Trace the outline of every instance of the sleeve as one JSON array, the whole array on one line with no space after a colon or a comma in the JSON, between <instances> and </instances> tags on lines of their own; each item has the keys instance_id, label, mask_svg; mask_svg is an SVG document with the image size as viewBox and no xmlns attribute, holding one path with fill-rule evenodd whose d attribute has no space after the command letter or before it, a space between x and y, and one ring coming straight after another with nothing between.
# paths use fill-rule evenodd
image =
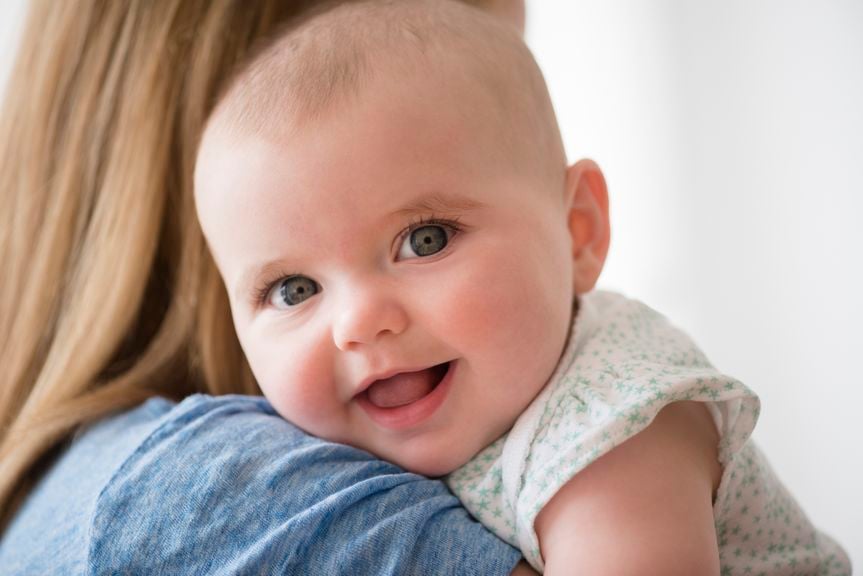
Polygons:
<instances>
[{"instance_id":1,"label":"sleeve","mask_svg":"<svg viewBox=\"0 0 863 576\"><path fill-rule=\"evenodd\" d=\"M518 419L504 439L492 445L449 479L450 485L472 513L508 542L518 545L530 564L541 572L543 564L534 524L541 509L572 477L611 450L646 428L666 405L679 401L703 401L712 415L720 437L719 460L726 467L744 448L759 416L760 403L756 395L741 382L717 372L691 339L660 315L639 302L604 293L582 302L575 334L563 356L557 374Z\"/></svg>"},{"instance_id":2,"label":"sleeve","mask_svg":"<svg viewBox=\"0 0 863 576\"><path fill-rule=\"evenodd\" d=\"M442 483L405 472L362 451L310 437L275 415L263 399L240 397L197 397L182 402L121 466L99 496L92 522L89 555L90 573L287 574L510 574L521 555L473 521Z\"/></svg>"}]
</instances>

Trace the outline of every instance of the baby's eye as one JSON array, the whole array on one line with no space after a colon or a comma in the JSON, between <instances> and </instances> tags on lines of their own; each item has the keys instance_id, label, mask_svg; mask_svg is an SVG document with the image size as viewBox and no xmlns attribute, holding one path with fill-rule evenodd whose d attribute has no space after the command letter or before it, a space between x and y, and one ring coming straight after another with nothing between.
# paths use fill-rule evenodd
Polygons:
<instances>
[{"instance_id":1,"label":"baby's eye","mask_svg":"<svg viewBox=\"0 0 863 576\"><path fill-rule=\"evenodd\" d=\"M270 293L269 299L269 303L278 309L283 309L300 304L304 301L320 291L318 284L313 280L307 277L298 275L288 277L277 283Z\"/></svg>"},{"instance_id":2,"label":"baby's eye","mask_svg":"<svg viewBox=\"0 0 863 576\"><path fill-rule=\"evenodd\" d=\"M442 224L426 224L418 227L410 231L404 239L398 253L398 259L402 260L417 257L426 257L437 253L445 248L450 238L452 231Z\"/></svg>"}]
</instances>

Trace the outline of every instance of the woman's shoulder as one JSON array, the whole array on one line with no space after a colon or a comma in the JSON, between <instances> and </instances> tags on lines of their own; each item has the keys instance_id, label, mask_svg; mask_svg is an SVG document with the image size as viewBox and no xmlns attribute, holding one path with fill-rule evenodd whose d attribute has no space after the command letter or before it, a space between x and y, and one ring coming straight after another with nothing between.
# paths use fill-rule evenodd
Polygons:
<instances>
[{"instance_id":1,"label":"woman's shoulder","mask_svg":"<svg viewBox=\"0 0 863 576\"><path fill-rule=\"evenodd\" d=\"M281 572L288 561L306 562L306 550L315 546L312 536L327 515L349 506L336 499L358 499L404 482L410 475L361 451L309 436L277 415L266 400L260 397L194 395L175 405L158 399L142 406L141 411L156 415L155 425L122 462L100 494L92 516L89 565L108 572L131 569L157 573L194 573ZM361 479L368 479L368 486L361 487Z\"/></svg>"},{"instance_id":2,"label":"woman's shoulder","mask_svg":"<svg viewBox=\"0 0 863 576\"><path fill-rule=\"evenodd\" d=\"M311 437L278 416L264 399L235 396L217 397L195 396L171 408L135 452L128 457L101 494L92 522L91 564L106 572L226 574L245 573L313 573L342 574L365 573L424 573L444 562L457 574L479 567L477 574L509 573L518 555L472 521L442 484L406 472L361 450ZM439 559L442 548L450 551L447 560ZM493 550L495 558L483 558L487 550Z\"/></svg>"},{"instance_id":3,"label":"woman's shoulder","mask_svg":"<svg viewBox=\"0 0 863 576\"><path fill-rule=\"evenodd\" d=\"M130 410L115 413L79 431L38 482L0 539L0 565L14 573L83 573L113 566L172 571L163 563L180 550L194 550L200 559L209 557L208 530L229 529L240 537L237 518L265 504L269 487L279 475L293 476L302 484L301 473L312 456L322 463L341 458L363 458L363 454L307 436L277 415L266 400L258 397L193 395L178 403L164 398L153 398ZM250 539L261 537L267 529L246 529ZM198 542L189 541L190 535L200 538Z\"/></svg>"},{"instance_id":4,"label":"woman's shoulder","mask_svg":"<svg viewBox=\"0 0 863 576\"><path fill-rule=\"evenodd\" d=\"M116 486L129 486L129 465L147 459L147 474L158 476L167 469L188 478L188 468L196 459L188 458L190 451L164 449L171 445L175 447L195 431L200 441L206 438L215 441L226 436L218 425L220 420L230 420L230 414L244 414L249 419L257 419L259 427L282 426L265 400L251 397L215 397L196 395L178 403L162 398L153 398L132 409L113 414L77 432L30 493L0 539L0 565L10 569L12 573L85 573L89 562L88 552L94 540L89 528L98 508L113 508L110 493ZM127 514L111 512L118 527L128 520ZM169 456L152 458L153 450ZM44 550L54 550L53 554L46 555Z\"/></svg>"},{"instance_id":5,"label":"woman's shoulder","mask_svg":"<svg viewBox=\"0 0 863 576\"><path fill-rule=\"evenodd\" d=\"M262 573L423 573L441 563L440 550L448 550L445 562L456 573L509 573L519 555L473 522L441 483L410 474L363 451L311 437L278 416L263 398L236 396L192 396L179 403L155 398L132 410L112 416L79 434L22 507L0 544L0 565L17 567L12 573L184 573L207 574Z\"/></svg>"}]
</instances>

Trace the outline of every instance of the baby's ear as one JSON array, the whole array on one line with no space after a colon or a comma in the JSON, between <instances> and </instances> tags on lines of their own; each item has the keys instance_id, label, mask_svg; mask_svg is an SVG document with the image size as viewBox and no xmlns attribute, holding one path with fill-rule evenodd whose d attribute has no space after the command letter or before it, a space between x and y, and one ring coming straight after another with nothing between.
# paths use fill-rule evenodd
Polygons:
<instances>
[{"instance_id":1,"label":"baby's ear","mask_svg":"<svg viewBox=\"0 0 863 576\"><path fill-rule=\"evenodd\" d=\"M578 294L583 294L593 289L603 268L608 251L610 240L610 228L608 198L606 182L601 170L593 160L583 159L568 168L566 176L566 187L569 231L572 239L573 273L574 290Z\"/></svg>"}]
</instances>

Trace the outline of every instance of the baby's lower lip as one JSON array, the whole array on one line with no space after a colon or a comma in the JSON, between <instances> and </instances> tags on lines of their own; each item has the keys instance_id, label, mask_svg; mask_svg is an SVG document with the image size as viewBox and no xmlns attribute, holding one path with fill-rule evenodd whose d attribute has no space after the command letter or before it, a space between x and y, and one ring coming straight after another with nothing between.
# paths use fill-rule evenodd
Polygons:
<instances>
[{"instance_id":1,"label":"baby's lower lip","mask_svg":"<svg viewBox=\"0 0 863 576\"><path fill-rule=\"evenodd\" d=\"M445 373L439 382L433 387L429 393L412 402L398 406L388 407L379 406L373 403L366 391L357 397L357 402L376 424L384 428L396 431L403 430L416 426L432 416L443 403L448 394L455 370L455 362L448 362Z\"/></svg>"}]
</instances>

